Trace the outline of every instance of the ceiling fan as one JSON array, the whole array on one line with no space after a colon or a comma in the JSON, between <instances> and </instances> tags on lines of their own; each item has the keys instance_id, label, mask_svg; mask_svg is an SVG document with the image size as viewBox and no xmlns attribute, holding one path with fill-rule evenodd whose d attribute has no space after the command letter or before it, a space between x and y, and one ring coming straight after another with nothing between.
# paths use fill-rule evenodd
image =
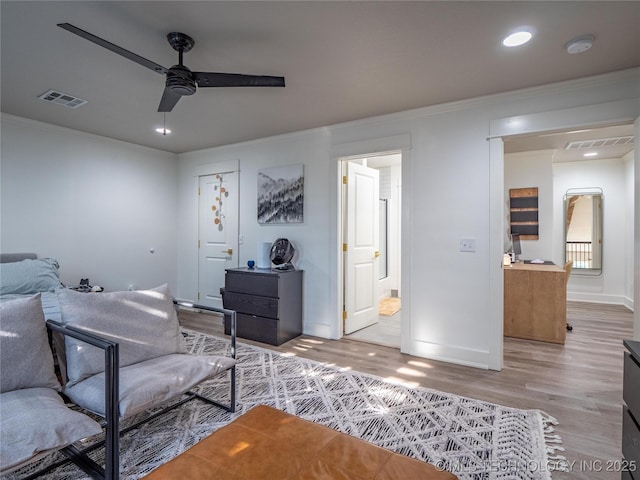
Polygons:
<instances>
[{"instance_id":1,"label":"ceiling fan","mask_svg":"<svg viewBox=\"0 0 640 480\"><path fill-rule=\"evenodd\" d=\"M183 54L190 51L195 43L191 37L183 33L177 32L172 32L167 35L167 39L172 48L178 52L179 56L178 64L168 68L164 67L127 50L68 23L63 23L56 25L62 28L154 71L166 76L165 88L157 112L170 112L182 96L195 94L197 87L285 87L284 77L274 76L251 75L228 73L200 72L193 72L183 64Z\"/></svg>"}]
</instances>

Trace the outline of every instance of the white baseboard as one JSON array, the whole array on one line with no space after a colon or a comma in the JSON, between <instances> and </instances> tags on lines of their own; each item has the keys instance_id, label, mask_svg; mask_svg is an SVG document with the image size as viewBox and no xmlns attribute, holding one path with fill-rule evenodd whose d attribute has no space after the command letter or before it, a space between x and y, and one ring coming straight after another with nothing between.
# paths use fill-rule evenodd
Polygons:
<instances>
[{"instance_id":1,"label":"white baseboard","mask_svg":"<svg viewBox=\"0 0 640 480\"><path fill-rule=\"evenodd\" d=\"M405 353L412 355L434 360L483 369L488 369L491 363L490 352L463 348L447 345L416 341L410 342L411 351Z\"/></svg>"},{"instance_id":2,"label":"white baseboard","mask_svg":"<svg viewBox=\"0 0 640 480\"><path fill-rule=\"evenodd\" d=\"M308 325L303 325L303 334L327 339L336 339L341 338L333 336L333 331L330 325L322 324L312 324Z\"/></svg>"},{"instance_id":3,"label":"white baseboard","mask_svg":"<svg viewBox=\"0 0 640 480\"><path fill-rule=\"evenodd\" d=\"M633 311L633 301L627 297L620 295L597 294L577 292L567 292L567 300L571 301L617 305L622 305Z\"/></svg>"}]
</instances>

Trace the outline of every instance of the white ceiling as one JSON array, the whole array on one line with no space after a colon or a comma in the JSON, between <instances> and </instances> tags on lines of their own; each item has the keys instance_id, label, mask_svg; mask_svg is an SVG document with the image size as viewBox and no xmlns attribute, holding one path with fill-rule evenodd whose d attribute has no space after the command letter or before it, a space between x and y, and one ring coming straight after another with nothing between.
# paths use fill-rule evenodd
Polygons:
<instances>
[{"instance_id":1,"label":"white ceiling","mask_svg":"<svg viewBox=\"0 0 640 480\"><path fill-rule=\"evenodd\" d=\"M245 1L140 1L1 1L1 106L3 112L177 153L334 124L367 117L640 66L640 2L590 1L437 2ZM164 86L164 77L55 26L65 21L168 68L177 62L177 53L166 43L167 32L181 31L195 38L195 48L185 55L184 63L195 71L207 71L286 76L286 88L243 88L199 89L194 96L183 98L165 120L174 133L164 137L153 132L164 121L157 109ZM73 110L39 100L37 96L52 88L88 100L86 105ZM503 36L522 24L536 28L535 38L523 47L508 50L500 44ZM579 55L567 55L564 46L570 39L583 34L595 34L594 48Z\"/></svg>"}]
</instances>

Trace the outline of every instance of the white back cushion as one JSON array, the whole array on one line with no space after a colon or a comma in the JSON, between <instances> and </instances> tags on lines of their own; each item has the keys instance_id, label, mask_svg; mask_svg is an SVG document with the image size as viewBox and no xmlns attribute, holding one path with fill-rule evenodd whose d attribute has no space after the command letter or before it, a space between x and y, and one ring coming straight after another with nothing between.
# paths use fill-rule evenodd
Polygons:
<instances>
[{"instance_id":1,"label":"white back cushion","mask_svg":"<svg viewBox=\"0 0 640 480\"><path fill-rule=\"evenodd\" d=\"M102 337L119 342L120 363L122 367L168 354L179 353L186 353L186 347L180 329L171 294L166 284L151 290L100 293L82 293L70 290L63 290L58 293L63 324L80 327ZM94 374L104 371L104 354L102 350L67 336L65 342L68 387L73 385Z\"/></svg>"}]
</instances>

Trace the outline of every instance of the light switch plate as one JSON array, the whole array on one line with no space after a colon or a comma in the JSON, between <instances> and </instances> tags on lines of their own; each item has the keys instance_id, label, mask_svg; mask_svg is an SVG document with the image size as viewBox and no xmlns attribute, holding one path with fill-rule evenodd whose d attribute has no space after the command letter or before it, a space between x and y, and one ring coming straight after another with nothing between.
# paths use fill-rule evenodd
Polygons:
<instances>
[{"instance_id":1,"label":"light switch plate","mask_svg":"<svg viewBox=\"0 0 640 480\"><path fill-rule=\"evenodd\" d=\"M460 240L460 252L475 252L476 250L476 240L474 239L464 238Z\"/></svg>"}]
</instances>

